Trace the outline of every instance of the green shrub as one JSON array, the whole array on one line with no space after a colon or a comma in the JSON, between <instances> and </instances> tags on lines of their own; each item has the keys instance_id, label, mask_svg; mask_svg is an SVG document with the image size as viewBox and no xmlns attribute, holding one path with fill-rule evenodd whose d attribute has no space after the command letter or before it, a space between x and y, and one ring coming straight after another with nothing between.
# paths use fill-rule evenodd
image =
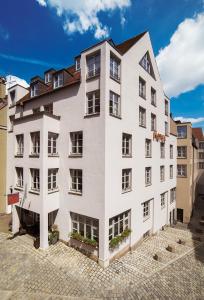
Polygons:
<instances>
[{"instance_id":1,"label":"green shrub","mask_svg":"<svg viewBox=\"0 0 204 300\"><path fill-rule=\"evenodd\" d=\"M129 236L131 232L131 229L125 229L121 234L122 237L125 238Z\"/></svg>"},{"instance_id":2,"label":"green shrub","mask_svg":"<svg viewBox=\"0 0 204 300\"><path fill-rule=\"evenodd\" d=\"M96 244L98 244L96 240L87 238L84 238L80 233L76 232L72 232L70 236L71 236L71 238L75 239L82 242L86 243L86 244L94 246L94 247L98 245Z\"/></svg>"},{"instance_id":3,"label":"green shrub","mask_svg":"<svg viewBox=\"0 0 204 300\"><path fill-rule=\"evenodd\" d=\"M97 241L93 239L85 238L84 239L84 243L89 244L87 245L97 246Z\"/></svg>"},{"instance_id":4,"label":"green shrub","mask_svg":"<svg viewBox=\"0 0 204 300\"><path fill-rule=\"evenodd\" d=\"M120 234L122 235L119 235L113 238L109 243L109 247L112 249L113 249L119 245L124 239L130 235L131 231L131 229L126 229Z\"/></svg>"}]
</instances>

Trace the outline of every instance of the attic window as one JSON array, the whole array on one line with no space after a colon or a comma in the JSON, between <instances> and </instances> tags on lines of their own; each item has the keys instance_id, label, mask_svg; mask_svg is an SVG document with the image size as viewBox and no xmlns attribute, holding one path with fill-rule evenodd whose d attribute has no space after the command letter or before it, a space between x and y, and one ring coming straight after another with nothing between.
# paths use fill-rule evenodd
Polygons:
<instances>
[{"instance_id":1,"label":"attic window","mask_svg":"<svg viewBox=\"0 0 204 300\"><path fill-rule=\"evenodd\" d=\"M149 52L146 52L146 53L143 57L140 62L140 65L155 79L155 76L152 65L150 58Z\"/></svg>"},{"instance_id":2,"label":"attic window","mask_svg":"<svg viewBox=\"0 0 204 300\"><path fill-rule=\"evenodd\" d=\"M63 87L63 73L62 72L57 74L54 76L54 89L57 88L61 87L62 85Z\"/></svg>"},{"instance_id":3,"label":"attic window","mask_svg":"<svg viewBox=\"0 0 204 300\"><path fill-rule=\"evenodd\" d=\"M78 57L77 59L76 57L75 66L76 71L79 71L80 69L80 57Z\"/></svg>"},{"instance_id":4,"label":"attic window","mask_svg":"<svg viewBox=\"0 0 204 300\"><path fill-rule=\"evenodd\" d=\"M52 74L48 72L48 73L45 74L45 83L50 83L52 80Z\"/></svg>"},{"instance_id":5,"label":"attic window","mask_svg":"<svg viewBox=\"0 0 204 300\"><path fill-rule=\"evenodd\" d=\"M39 95L39 87L38 83L34 83L36 84L32 84L31 87L31 97L34 97Z\"/></svg>"}]
</instances>

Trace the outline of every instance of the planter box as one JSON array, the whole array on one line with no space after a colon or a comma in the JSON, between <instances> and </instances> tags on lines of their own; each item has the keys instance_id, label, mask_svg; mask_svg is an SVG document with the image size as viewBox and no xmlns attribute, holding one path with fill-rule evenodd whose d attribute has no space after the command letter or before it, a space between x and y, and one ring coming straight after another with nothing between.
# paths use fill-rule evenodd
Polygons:
<instances>
[{"instance_id":1,"label":"planter box","mask_svg":"<svg viewBox=\"0 0 204 300\"><path fill-rule=\"evenodd\" d=\"M94 246L90 245L75 239L71 238L70 239L68 243L69 245L70 246L81 252L86 255L89 256L89 257L95 259L93 258L98 258L98 248Z\"/></svg>"}]
</instances>

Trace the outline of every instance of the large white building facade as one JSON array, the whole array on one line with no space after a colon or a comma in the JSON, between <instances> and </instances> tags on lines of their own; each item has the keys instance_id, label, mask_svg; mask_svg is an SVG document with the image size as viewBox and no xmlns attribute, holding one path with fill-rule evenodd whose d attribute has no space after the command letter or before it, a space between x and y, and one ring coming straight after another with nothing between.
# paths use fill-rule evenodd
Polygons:
<instances>
[{"instance_id":1,"label":"large white building facade","mask_svg":"<svg viewBox=\"0 0 204 300\"><path fill-rule=\"evenodd\" d=\"M44 79L37 77L32 79L29 91L19 86L10 88L8 97L10 130L8 140L9 145L8 172L8 192L19 192L20 201L13 206L13 232L17 232L22 221L22 212L27 215L31 212L40 229L40 247L44 249L48 247L48 227L54 223L58 225L61 240L68 241L71 233L78 233L85 238L96 241L97 245L94 253L101 265L105 267L111 260L132 248L147 235L154 234L165 225L172 223L176 216L175 212L176 164L176 136L170 132L170 103L163 90L151 44L149 34L145 32L119 45L115 45L112 40L106 40L84 51L77 57L75 66L57 71L52 69L47 71Z\"/></svg>"}]
</instances>

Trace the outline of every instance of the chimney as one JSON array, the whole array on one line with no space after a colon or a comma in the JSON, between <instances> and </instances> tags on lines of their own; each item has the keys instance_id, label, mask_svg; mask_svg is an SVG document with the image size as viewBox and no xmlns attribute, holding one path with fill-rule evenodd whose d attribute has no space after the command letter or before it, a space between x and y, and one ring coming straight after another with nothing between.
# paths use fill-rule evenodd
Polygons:
<instances>
[{"instance_id":1,"label":"chimney","mask_svg":"<svg viewBox=\"0 0 204 300\"><path fill-rule=\"evenodd\" d=\"M0 76L0 99L4 99L6 95L6 79L4 77Z\"/></svg>"}]
</instances>

